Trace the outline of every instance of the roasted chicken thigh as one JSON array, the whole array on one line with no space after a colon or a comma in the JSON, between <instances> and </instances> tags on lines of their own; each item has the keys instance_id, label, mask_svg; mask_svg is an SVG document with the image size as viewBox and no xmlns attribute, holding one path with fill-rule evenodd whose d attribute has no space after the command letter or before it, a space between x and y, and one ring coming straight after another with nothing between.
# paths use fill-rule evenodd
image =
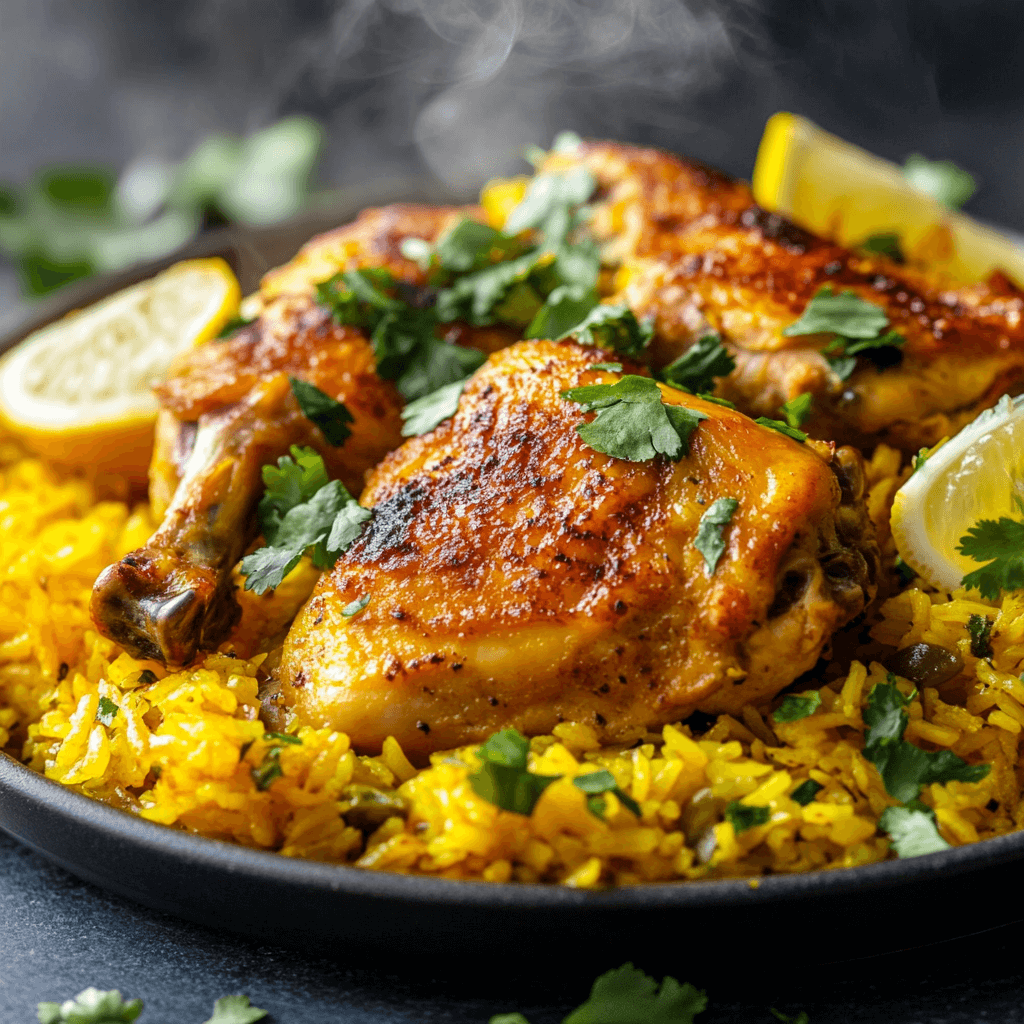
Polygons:
<instances>
[{"instance_id":1,"label":"roasted chicken thigh","mask_svg":"<svg viewBox=\"0 0 1024 1024\"><path fill-rule=\"evenodd\" d=\"M527 734L545 733L562 720L590 722L606 740L624 740L695 710L736 711L747 702L765 702L815 663L835 629L859 614L875 592L879 556L863 501L861 463L858 453L790 439L731 410L662 385L662 401L704 414L683 458L631 462L595 451L576 432L587 416L561 393L568 388L620 379L618 373L594 368L608 353L571 342L528 341L496 353L465 387L456 416L391 453L372 475L361 502L375 513L361 537L322 579L290 630L282 656L280 701L306 723L344 730L359 750L375 751L392 734L413 757L483 738L498 728L513 726ZM694 543L702 515L723 496L738 501L730 523L724 528L725 551L712 572ZM351 607L362 599L369 603L353 617Z\"/></svg>"},{"instance_id":2,"label":"roasted chicken thigh","mask_svg":"<svg viewBox=\"0 0 1024 1024\"><path fill-rule=\"evenodd\" d=\"M719 172L656 150L595 141L550 154L541 171L558 174L583 163L598 181L589 230L601 244L604 264L615 269L612 301L624 301L638 317L654 317L657 332L648 357L658 367L677 357L705 332L719 332L737 361L736 369L720 386L720 393L752 415L777 416L780 405L806 391L814 396L813 416L805 425L813 436L867 449L881 440L911 452L953 433L1007 391L1019 390L1024 379L1024 294L999 274L986 283L963 286L865 252L849 250L812 235L757 206L747 185ZM907 339L898 363L881 368L862 358L850 378L842 380L822 354L830 335L785 336L782 331L799 318L815 294L824 286L851 291L886 311L892 329Z\"/></svg>"}]
</instances>

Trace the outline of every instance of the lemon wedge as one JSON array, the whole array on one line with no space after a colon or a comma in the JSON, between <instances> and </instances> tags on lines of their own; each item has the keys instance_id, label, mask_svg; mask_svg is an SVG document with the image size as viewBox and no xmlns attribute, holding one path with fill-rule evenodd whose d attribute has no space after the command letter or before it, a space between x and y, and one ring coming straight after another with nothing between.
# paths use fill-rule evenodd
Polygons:
<instances>
[{"instance_id":1,"label":"lemon wedge","mask_svg":"<svg viewBox=\"0 0 1024 1024\"><path fill-rule=\"evenodd\" d=\"M1019 511L1013 497L1024 498L1024 396L1002 398L996 406L984 412L951 439L934 449L896 494L891 515L892 534L902 559L926 581L943 590L955 590L965 575L979 568L979 563L956 552L957 545L979 519L1019 518Z\"/></svg>"},{"instance_id":2,"label":"lemon wedge","mask_svg":"<svg viewBox=\"0 0 1024 1024\"><path fill-rule=\"evenodd\" d=\"M59 464L80 467L95 473L118 473L136 485L145 481L158 405L150 390L179 353L214 336L239 310L240 286L227 263L218 258L183 261L151 279L128 288L31 334L0 360L0 422L29 449Z\"/></svg>"},{"instance_id":3,"label":"lemon wedge","mask_svg":"<svg viewBox=\"0 0 1024 1024\"><path fill-rule=\"evenodd\" d=\"M985 279L994 270L1001 270L1019 284L1024 284L1024 251L1011 240L963 214L952 211L912 185L899 167L829 133L805 119L782 111L769 118L759 147L752 182L756 202L809 230L852 247L862 243L872 235L895 233L908 260L967 284Z\"/></svg>"}]
</instances>

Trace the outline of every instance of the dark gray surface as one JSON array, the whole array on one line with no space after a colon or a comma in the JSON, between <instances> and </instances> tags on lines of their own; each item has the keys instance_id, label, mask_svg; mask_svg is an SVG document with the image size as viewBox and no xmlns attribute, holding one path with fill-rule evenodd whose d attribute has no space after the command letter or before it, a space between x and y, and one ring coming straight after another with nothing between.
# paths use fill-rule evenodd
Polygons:
<instances>
[{"instance_id":1,"label":"dark gray surface","mask_svg":"<svg viewBox=\"0 0 1024 1024\"><path fill-rule=\"evenodd\" d=\"M485 1024L491 1014L519 1010L534 1024L554 1024L586 995L593 976L612 966L601 953L601 936L581 935L578 951L567 950L564 964L538 964L536 973L511 977L500 961L483 965L471 962L472 936L451 953L454 974L423 973L417 962L365 961L357 950L336 947L317 956L276 946L270 934L250 942L147 911L77 880L0 833L0 1020L5 1024L30 1024L37 1001L64 999L92 984L145 999L147 1007L140 1024L198 1024L207 1018L216 997L241 992L272 1013L271 1024L380 1024L384 1022ZM711 1003L699 1024L770 1024L769 1004L791 1013L805 1008L812 1024L884 1022L888 1024L1017 1024L1024 1021L1024 984L1019 925L884 958L806 968L801 948L792 949L790 969L763 974L758 967L758 946L771 942L771 935L737 937L734 947L709 952L712 964L680 963L675 973L707 989ZM913 922L879 920L879 930L903 929L914 939ZM808 945L828 944L829 936L808 936ZM993 893L994 900L1020 900L1016 893ZM700 929L700 920L680 921L680 929Z\"/></svg>"}]
</instances>

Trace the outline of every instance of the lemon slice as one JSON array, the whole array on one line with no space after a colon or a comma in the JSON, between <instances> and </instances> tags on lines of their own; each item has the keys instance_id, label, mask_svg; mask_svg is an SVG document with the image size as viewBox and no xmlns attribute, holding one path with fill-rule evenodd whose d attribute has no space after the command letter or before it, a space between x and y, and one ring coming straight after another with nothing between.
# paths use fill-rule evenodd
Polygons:
<instances>
[{"instance_id":1,"label":"lemon slice","mask_svg":"<svg viewBox=\"0 0 1024 1024\"><path fill-rule=\"evenodd\" d=\"M79 466L92 471L118 473L137 483L145 481L158 405L150 390L180 352L215 335L239 309L240 287L230 267L220 258L181 261L156 277L133 286L31 334L0 360L0 421L31 450L59 464Z\"/></svg>"},{"instance_id":2,"label":"lemon slice","mask_svg":"<svg viewBox=\"0 0 1024 1024\"><path fill-rule=\"evenodd\" d=\"M757 203L790 219L809 230L852 247L876 234L896 233L908 260L967 284L985 279L994 270L1001 270L1017 283L1024 283L1024 251L1011 240L963 214L949 210L927 194L913 187L896 164L886 161L823 130L800 116L782 112L769 118L759 148L752 183Z\"/></svg>"},{"instance_id":3,"label":"lemon slice","mask_svg":"<svg viewBox=\"0 0 1024 1024\"><path fill-rule=\"evenodd\" d=\"M1014 498L1024 498L1024 395L1014 399L1005 398L931 453L895 496L891 518L892 534L902 559L926 581L945 591L959 587L963 576L979 567L979 563L956 552L957 544L979 519L997 519L1001 516L1020 517Z\"/></svg>"}]
</instances>

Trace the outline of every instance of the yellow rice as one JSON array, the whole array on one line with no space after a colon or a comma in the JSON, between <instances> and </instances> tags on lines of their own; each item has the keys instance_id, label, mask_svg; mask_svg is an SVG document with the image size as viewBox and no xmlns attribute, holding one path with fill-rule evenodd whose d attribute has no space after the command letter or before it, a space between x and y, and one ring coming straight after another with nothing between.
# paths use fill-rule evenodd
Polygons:
<instances>
[{"instance_id":1,"label":"yellow rice","mask_svg":"<svg viewBox=\"0 0 1024 1024\"><path fill-rule=\"evenodd\" d=\"M47 776L155 822L292 856L452 878L557 882L579 888L654 880L744 876L866 864L894 856L877 818L892 801L874 767L864 758L862 710L871 687L887 676L871 658L873 645L820 689L821 706L811 717L780 725L747 707L739 720L723 715L701 736L686 725L667 726L633 748L601 748L588 726L565 724L531 742L531 771L564 777L546 788L530 818L501 810L475 794L466 778L478 766L472 747L435 755L429 768L417 771L392 739L378 757L356 756L343 733L303 727L297 744L268 740L257 714L260 637L277 628L274 599L245 596L244 618L234 638L199 667L168 674L158 664L135 661L93 630L87 610L92 580L105 565L143 542L154 527L147 507L99 500L91 484L57 473L0 438L0 746ZM907 739L929 750L948 748L969 761L993 765L983 782L928 786L921 798L935 808L940 834L954 846L1018 829L1024 819L1018 753L1024 718L1024 593L989 603L963 591L948 596L912 586L881 604L870 631L874 641L899 647L924 640L960 652L965 672L938 690L927 688L910 703ZM894 554L886 525L892 495L902 479L899 454L882 446L869 465L869 504L890 563ZM606 767L642 810L639 820L609 793L604 821L590 812L572 776ZM737 835L722 810L731 799L770 808L770 821ZM972 657L965 623L973 613L994 617L991 663ZM385 795L373 824L351 813L360 786ZM808 778L823 786L814 802L803 808L787 795ZM281 774L261 791L252 771L268 765ZM306 565L287 584L309 590L311 571ZM115 715L97 715L101 698L118 706Z\"/></svg>"}]
</instances>

